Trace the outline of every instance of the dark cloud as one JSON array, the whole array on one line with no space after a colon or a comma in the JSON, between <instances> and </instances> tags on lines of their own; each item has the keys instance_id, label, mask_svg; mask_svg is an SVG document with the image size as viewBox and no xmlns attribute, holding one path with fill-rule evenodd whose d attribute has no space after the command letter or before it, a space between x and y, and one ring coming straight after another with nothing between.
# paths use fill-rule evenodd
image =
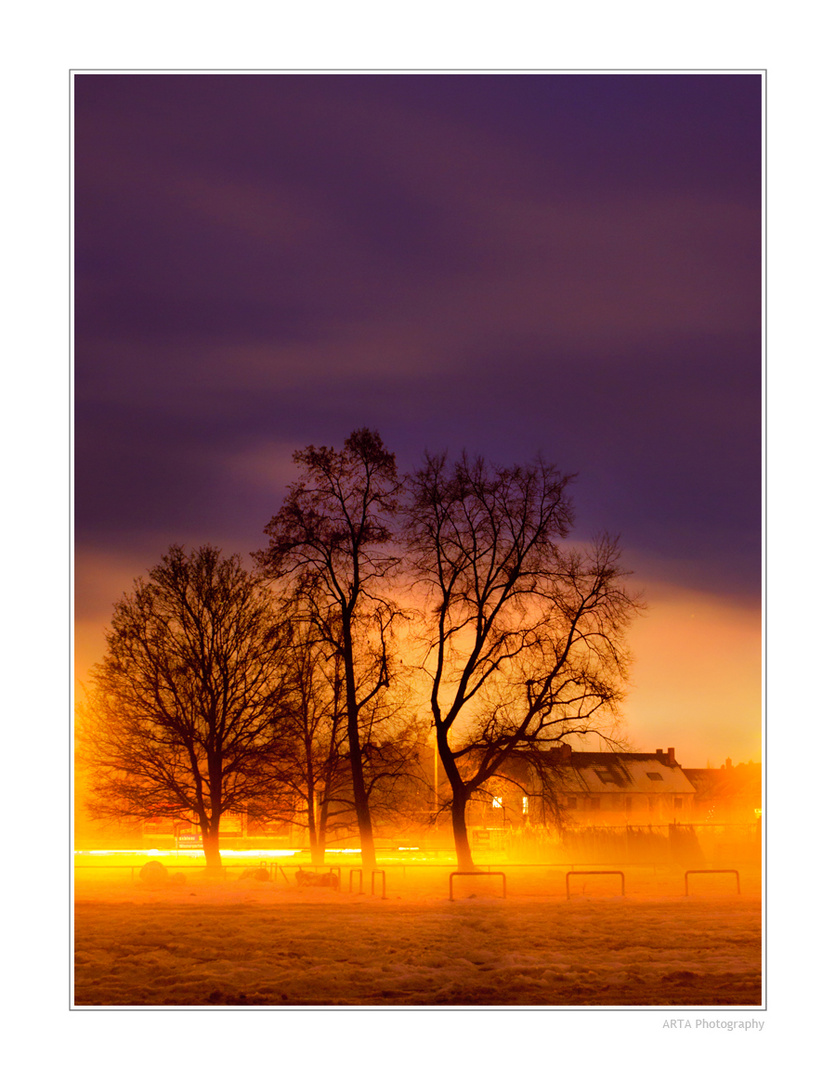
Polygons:
<instances>
[{"instance_id":1,"label":"dark cloud","mask_svg":"<svg viewBox=\"0 0 836 1080\"><path fill-rule=\"evenodd\" d=\"M76 527L80 548L135 546L138 535L228 539L245 551L259 546L261 528L281 498L292 446L341 441L354 426L376 425L407 466L427 447L468 448L500 462L541 453L578 474L579 528L618 530L645 573L662 566L684 584L757 596L760 583L760 79L756 76L81 76L75 79L76 315Z\"/></svg>"}]
</instances>

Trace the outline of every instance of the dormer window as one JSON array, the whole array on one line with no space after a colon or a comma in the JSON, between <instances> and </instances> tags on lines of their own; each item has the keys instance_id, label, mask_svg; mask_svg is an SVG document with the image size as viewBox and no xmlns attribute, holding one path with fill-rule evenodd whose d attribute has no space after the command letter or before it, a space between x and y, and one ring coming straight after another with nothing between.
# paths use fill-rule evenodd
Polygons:
<instances>
[{"instance_id":1,"label":"dormer window","mask_svg":"<svg viewBox=\"0 0 836 1080\"><path fill-rule=\"evenodd\" d=\"M659 774L655 772L647 772L646 774L648 778L652 781L662 781L663 777Z\"/></svg>"}]
</instances>

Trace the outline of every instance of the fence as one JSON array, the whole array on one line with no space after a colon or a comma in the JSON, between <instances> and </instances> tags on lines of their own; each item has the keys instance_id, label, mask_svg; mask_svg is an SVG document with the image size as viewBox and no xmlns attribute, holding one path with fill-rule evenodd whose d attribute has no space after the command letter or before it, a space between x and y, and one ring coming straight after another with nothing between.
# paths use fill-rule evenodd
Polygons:
<instances>
[{"instance_id":1,"label":"fence","mask_svg":"<svg viewBox=\"0 0 836 1080\"><path fill-rule=\"evenodd\" d=\"M504 848L507 857L512 860L516 857L549 861L643 865L685 864L696 867L715 863L732 862L754 863L759 860L761 852L760 830L757 824L687 824L674 823L667 825L627 826L594 826L564 830L560 832L536 829L510 831L505 839Z\"/></svg>"}]
</instances>

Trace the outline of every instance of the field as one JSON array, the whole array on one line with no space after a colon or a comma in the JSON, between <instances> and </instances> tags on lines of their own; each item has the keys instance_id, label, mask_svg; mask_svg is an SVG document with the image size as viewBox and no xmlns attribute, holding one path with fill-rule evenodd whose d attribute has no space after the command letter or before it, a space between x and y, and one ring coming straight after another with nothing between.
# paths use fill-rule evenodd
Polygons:
<instances>
[{"instance_id":1,"label":"field","mask_svg":"<svg viewBox=\"0 0 836 1080\"><path fill-rule=\"evenodd\" d=\"M155 887L143 883L126 868L77 870L75 905L75 1006L240 1008L309 1007L586 1007L759 1007L761 1003L761 886L755 874L741 871L741 896L731 875L692 877L687 898L681 868L626 868L626 896L616 876L581 876L571 879L572 899L566 899L566 866L501 867L508 880L505 900L500 877L454 879L455 902L448 900L450 866L403 865L386 867L386 899L381 899L382 876L362 893L357 873L349 892L348 867L342 870L340 890L296 885L293 864L273 881L254 881L234 866L224 882L210 881L197 869Z\"/></svg>"}]
</instances>

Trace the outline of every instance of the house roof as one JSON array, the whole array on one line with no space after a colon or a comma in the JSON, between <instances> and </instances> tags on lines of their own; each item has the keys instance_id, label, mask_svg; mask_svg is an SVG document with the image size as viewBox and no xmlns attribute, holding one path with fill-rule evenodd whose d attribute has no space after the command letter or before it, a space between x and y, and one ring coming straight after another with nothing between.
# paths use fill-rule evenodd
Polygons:
<instances>
[{"instance_id":1,"label":"house roof","mask_svg":"<svg viewBox=\"0 0 836 1080\"><path fill-rule=\"evenodd\" d=\"M715 769L688 769L684 770L686 776L696 790L698 800L727 801L754 801L755 805L760 805L762 790L762 780L761 765L741 764L734 767Z\"/></svg>"},{"instance_id":2,"label":"house roof","mask_svg":"<svg viewBox=\"0 0 836 1080\"><path fill-rule=\"evenodd\" d=\"M635 794L694 794L694 788L678 764L670 765L656 754L572 752L569 762L554 764L557 784L565 793L598 795L612 793Z\"/></svg>"}]
</instances>

